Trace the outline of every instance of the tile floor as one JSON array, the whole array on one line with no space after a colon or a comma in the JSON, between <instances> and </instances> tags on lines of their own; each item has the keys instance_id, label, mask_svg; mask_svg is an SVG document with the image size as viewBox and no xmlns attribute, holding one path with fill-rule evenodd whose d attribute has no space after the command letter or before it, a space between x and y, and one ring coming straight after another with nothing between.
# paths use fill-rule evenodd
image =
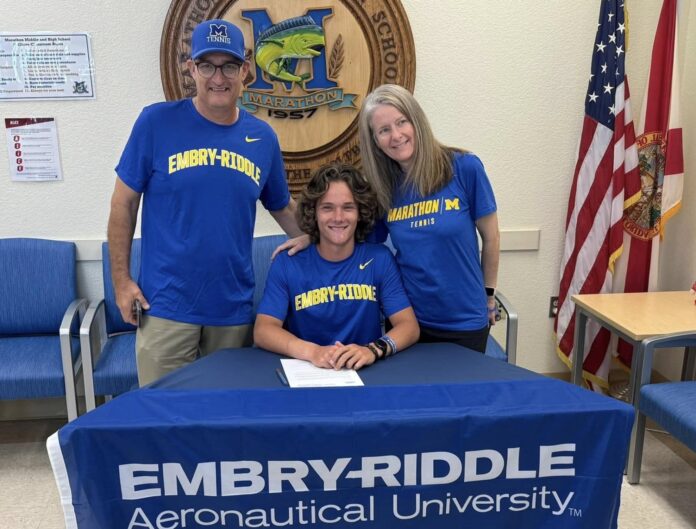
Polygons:
<instances>
[{"instance_id":1,"label":"tile floor","mask_svg":"<svg viewBox=\"0 0 696 529\"><path fill-rule=\"evenodd\" d=\"M29 421L0 421L0 529L59 529L64 527L59 499L45 447L45 439L65 423L60 420ZM641 483L635 487L623 482L618 529L642 529L651 528L672 529L693 529L696 525L696 455L665 434L651 432L646 437Z\"/></svg>"}]
</instances>

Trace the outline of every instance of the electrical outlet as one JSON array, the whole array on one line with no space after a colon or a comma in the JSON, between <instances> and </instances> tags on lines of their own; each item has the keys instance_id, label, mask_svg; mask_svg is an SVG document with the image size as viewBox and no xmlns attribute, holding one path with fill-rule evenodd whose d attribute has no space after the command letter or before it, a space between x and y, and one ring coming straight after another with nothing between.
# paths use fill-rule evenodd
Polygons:
<instances>
[{"instance_id":1,"label":"electrical outlet","mask_svg":"<svg viewBox=\"0 0 696 529\"><path fill-rule=\"evenodd\" d=\"M552 296L551 298L550 296L549 313L549 318L555 318L558 312L558 300L559 300L558 296Z\"/></svg>"}]
</instances>

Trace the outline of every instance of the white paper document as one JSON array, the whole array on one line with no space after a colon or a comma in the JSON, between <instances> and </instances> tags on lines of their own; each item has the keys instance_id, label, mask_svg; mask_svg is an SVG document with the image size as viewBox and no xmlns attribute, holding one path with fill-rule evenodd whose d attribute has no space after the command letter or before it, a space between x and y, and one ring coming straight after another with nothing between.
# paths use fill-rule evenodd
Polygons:
<instances>
[{"instance_id":1,"label":"white paper document","mask_svg":"<svg viewBox=\"0 0 696 529\"><path fill-rule=\"evenodd\" d=\"M294 359L281 359L281 363L289 386L295 388L320 387L363 386L363 382L356 371L346 369L340 370L326 369L315 366L310 362Z\"/></svg>"}]
</instances>

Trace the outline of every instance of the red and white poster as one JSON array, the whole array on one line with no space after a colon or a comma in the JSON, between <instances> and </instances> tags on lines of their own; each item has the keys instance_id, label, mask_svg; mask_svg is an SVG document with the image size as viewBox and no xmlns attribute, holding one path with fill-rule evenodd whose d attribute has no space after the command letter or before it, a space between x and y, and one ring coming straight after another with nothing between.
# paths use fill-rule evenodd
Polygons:
<instances>
[{"instance_id":1,"label":"red and white poster","mask_svg":"<svg viewBox=\"0 0 696 529\"><path fill-rule=\"evenodd\" d=\"M5 118L5 125L7 132L7 141L10 173L12 181L55 181L63 179L60 163L60 156L55 118Z\"/></svg>"}]
</instances>

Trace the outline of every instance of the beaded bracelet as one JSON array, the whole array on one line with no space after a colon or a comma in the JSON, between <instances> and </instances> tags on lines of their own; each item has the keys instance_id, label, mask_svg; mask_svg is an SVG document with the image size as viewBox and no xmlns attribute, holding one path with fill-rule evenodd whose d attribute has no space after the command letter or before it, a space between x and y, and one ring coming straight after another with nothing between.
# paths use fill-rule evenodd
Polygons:
<instances>
[{"instance_id":1,"label":"beaded bracelet","mask_svg":"<svg viewBox=\"0 0 696 529\"><path fill-rule=\"evenodd\" d=\"M386 334L382 336L382 339L389 344L391 351L390 355L396 354L397 353L397 349L396 345L394 341L389 335Z\"/></svg>"}]
</instances>

